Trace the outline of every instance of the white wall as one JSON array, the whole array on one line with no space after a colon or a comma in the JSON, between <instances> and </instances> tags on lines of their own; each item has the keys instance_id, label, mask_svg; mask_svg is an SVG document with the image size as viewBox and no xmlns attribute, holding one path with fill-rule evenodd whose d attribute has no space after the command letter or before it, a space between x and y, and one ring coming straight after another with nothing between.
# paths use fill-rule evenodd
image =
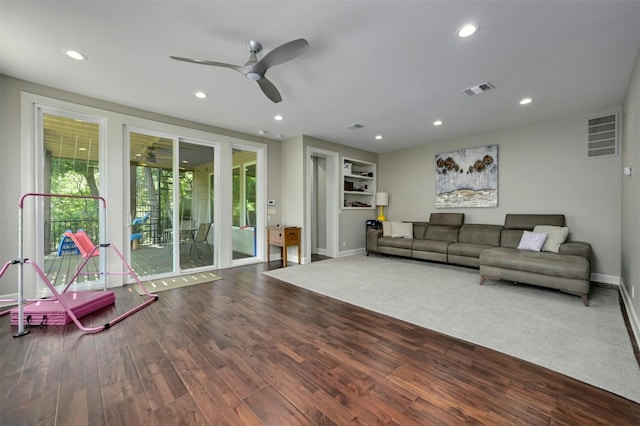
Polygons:
<instances>
[{"instance_id":1,"label":"white wall","mask_svg":"<svg viewBox=\"0 0 640 426\"><path fill-rule=\"evenodd\" d=\"M586 159L586 117L582 116L536 125L418 147L413 149L379 155L379 186L389 193L390 201L386 216L392 220L427 221L431 212L460 212L465 214L465 223L503 224L506 213L565 213L571 239L590 242L593 247L592 272L602 281L618 283L620 272L620 206L621 202L620 157ZM498 143L499 181L499 206L494 208L435 209L435 155L440 153Z\"/></svg>"},{"instance_id":2,"label":"white wall","mask_svg":"<svg viewBox=\"0 0 640 426\"><path fill-rule=\"evenodd\" d=\"M633 174L625 177L621 172L622 188L622 254L621 261L623 292L636 337L640 345L640 204L640 49L636 60L623 106L622 135L622 166L632 167ZM634 297L630 298L633 292Z\"/></svg>"},{"instance_id":3,"label":"white wall","mask_svg":"<svg viewBox=\"0 0 640 426\"><path fill-rule=\"evenodd\" d=\"M280 208L284 225L295 226L302 228L301 240L304 240L304 232L307 232L304 226L305 210L304 211L305 189L305 184L303 162L304 164L302 136L298 136L284 141L281 146L281 185L282 189ZM308 252L308 248L301 243L302 263L307 263L310 256ZM287 255L288 259L297 261L297 247L289 247Z\"/></svg>"}]
</instances>

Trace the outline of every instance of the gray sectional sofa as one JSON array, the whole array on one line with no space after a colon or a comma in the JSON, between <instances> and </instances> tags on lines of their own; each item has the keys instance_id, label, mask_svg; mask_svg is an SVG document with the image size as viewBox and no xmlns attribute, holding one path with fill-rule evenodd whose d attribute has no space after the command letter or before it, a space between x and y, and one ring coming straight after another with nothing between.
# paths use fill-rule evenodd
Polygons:
<instances>
[{"instance_id":1,"label":"gray sectional sofa","mask_svg":"<svg viewBox=\"0 0 640 426\"><path fill-rule=\"evenodd\" d=\"M428 222L412 222L412 235L406 233L402 236L385 236L382 230L369 230L367 234L367 256L371 253L400 256L478 268L480 273L480 284L484 284L487 280L506 280L551 288L581 296L584 304L588 306L588 295L590 287L590 274L591 244L584 242L566 241L556 246L557 252L547 251L533 251L517 249L525 231L532 232L537 225L544 225L556 228L565 227L565 216L557 214L548 215L534 214L506 214L504 225L482 224L464 224L464 213L432 213Z\"/></svg>"}]
</instances>

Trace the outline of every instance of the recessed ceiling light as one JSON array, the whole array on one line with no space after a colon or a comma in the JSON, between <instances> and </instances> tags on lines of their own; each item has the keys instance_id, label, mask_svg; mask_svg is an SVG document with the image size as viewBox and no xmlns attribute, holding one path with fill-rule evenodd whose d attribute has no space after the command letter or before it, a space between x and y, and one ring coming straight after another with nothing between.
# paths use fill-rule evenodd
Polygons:
<instances>
[{"instance_id":1,"label":"recessed ceiling light","mask_svg":"<svg viewBox=\"0 0 640 426\"><path fill-rule=\"evenodd\" d=\"M276 138L282 138L285 136L281 134L276 134Z\"/></svg>"},{"instance_id":2,"label":"recessed ceiling light","mask_svg":"<svg viewBox=\"0 0 640 426\"><path fill-rule=\"evenodd\" d=\"M274 118L276 121L280 121L283 120L284 117L283 116L278 114L279 115L274 116Z\"/></svg>"},{"instance_id":3,"label":"recessed ceiling light","mask_svg":"<svg viewBox=\"0 0 640 426\"><path fill-rule=\"evenodd\" d=\"M459 37L463 38L468 37L472 35L477 31L479 27L477 24L469 23L468 23L459 28L457 33Z\"/></svg>"},{"instance_id":4,"label":"recessed ceiling light","mask_svg":"<svg viewBox=\"0 0 640 426\"><path fill-rule=\"evenodd\" d=\"M442 120L437 120L433 122L433 125L436 126L440 126L444 123L443 122Z\"/></svg>"},{"instance_id":5,"label":"recessed ceiling light","mask_svg":"<svg viewBox=\"0 0 640 426\"><path fill-rule=\"evenodd\" d=\"M87 57L81 53L77 51L73 50L65 50L65 54L69 57L75 60L82 61L87 60Z\"/></svg>"},{"instance_id":6,"label":"recessed ceiling light","mask_svg":"<svg viewBox=\"0 0 640 426\"><path fill-rule=\"evenodd\" d=\"M532 100L531 98L524 98L518 102L520 103L518 104L523 105L531 104Z\"/></svg>"},{"instance_id":7,"label":"recessed ceiling light","mask_svg":"<svg viewBox=\"0 0 640 426\"><path fill-rule=\"evenodd\" d=\"M264 130L260 130L259 129L258 134L262 135L266 135L268 132Z\"/></svg>"},{"instance_id":8,"label":"recessed ceiling light","mask_svg":"<svg viewBox=\"0 0 640 426\"><path fill-rule=\"evenodd\" d=\"M376 135L375 138L376 140L380 140L383 139L382 135Z\"/></svg>"},{"instance_id":9,"label":"recessed ceiling light","mask_svg":"<svg viewBox=\"0 0 640 426\"><path fill-rule=\"evenodd\" d=\"M190 162L187 160L182 160L183 165L184 164L188 164Z\"/></svg>"},{"instance_id":10,"label":"recessed ceiling light","mask_svg":"<svg viewBox=\"0 0 640 426\"><path fill-rule=\"evenodd\" d=\"M196 91L198 92L194 92L194 96L201 99L205 99L209 96L207 94L201 91Z\"/></svg>"}]
</instances>

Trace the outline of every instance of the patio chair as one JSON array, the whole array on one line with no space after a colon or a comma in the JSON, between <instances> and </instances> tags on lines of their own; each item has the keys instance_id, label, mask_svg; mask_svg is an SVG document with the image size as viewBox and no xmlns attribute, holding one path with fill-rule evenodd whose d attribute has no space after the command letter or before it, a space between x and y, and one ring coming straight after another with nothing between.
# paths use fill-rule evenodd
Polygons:
<instances>
[{"instance_id":1,"label":"patio chair","mask_svg":"<svg viewBox=\"0 0 640 426\"><path fill-rule=\"evenodd\" d=\"M212 252L208 242L208 236L212 223L201 223L193 237L189 237L180 242L189 246L189 254L191 255L194 250L195 250L199 260L201 256L201 251L197 244L206 244L210 252Z\"/></svg>"}]
</instances>

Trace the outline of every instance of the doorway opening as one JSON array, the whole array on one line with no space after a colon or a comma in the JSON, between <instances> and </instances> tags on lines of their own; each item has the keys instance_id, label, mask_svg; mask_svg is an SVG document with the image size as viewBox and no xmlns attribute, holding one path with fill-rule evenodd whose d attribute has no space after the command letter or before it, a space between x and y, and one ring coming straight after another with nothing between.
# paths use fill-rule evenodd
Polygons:
<instances>
[{"instance_id":1,"label":"doorway opening","mask_svg":"<svg viewBox=\"0 0 640 426\"><path fill-rule=\"evenodd\" d=\"M309 147L307 153L308 174L306 227L309 231L305 233L305 244L308 250L310 262L337 257L338 249L338 166L339 154L335 152Z\"/></svg>"}]
</instances>

